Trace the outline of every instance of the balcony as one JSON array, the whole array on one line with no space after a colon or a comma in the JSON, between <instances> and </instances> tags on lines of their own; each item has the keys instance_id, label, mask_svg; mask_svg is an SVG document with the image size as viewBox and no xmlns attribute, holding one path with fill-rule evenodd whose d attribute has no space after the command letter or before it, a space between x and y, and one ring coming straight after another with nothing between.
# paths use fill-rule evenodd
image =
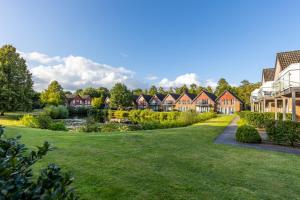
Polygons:
<instances>
[{"instance_id":1,"label":"balcony","mask_svg":"<svg viewBox=\"0 0 300 200\"><path fill-rule=\"evenodd\" d=\"M274 86L276 94L277 93L281 93L286 91L292 88L300 88L300 63L297 63L289 65L286 69L285 69L281 72L280 72L279 76L275 82Z\"/></svg>"},{"instance_id":2,"label":"balcony","mask_svg":"<svg viewBox=\"0 0 300 200\"><path fill-rule=\"evenodd\" d=\"M259 100L265 98L270 98L274 96L274 81L268 81L264 83L263 84L259 89L257 95L257 99Z\"/></svg>"}]
</instances>

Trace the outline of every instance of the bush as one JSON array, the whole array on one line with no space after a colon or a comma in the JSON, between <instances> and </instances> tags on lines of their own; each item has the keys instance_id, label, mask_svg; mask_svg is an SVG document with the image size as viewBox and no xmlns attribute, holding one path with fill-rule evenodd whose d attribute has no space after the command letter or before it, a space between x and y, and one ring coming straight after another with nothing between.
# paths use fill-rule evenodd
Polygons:
<instances>
[{"instance_id":1,"label":"bush","mask_svg":"<svg viewBox=\"0 0 300 200\"><path fill-rule=\"evenodd\" d=\"M40 114L35 117L37 121L38 127L38 128L45 129L49 129L49 128L53 122L50 116L44 113L42 113Z\"/></svg>"},{"instance_id":2,"label":"bush","mask_svg":"<svg viewBox=\"0 0 300 200\"><path fill-rule=\"evenodd\" d=\"M115 123L105 123L107 124L102 124L101 127L101 132L126 132L131 131L140 130L142 129L140 125L131 125Z\"/></svg>"},{"instance_id":3,"label":"bush","mask_svg":"<svg viewBox=\"0 0 300 200\"><path fill-rule=\"evenodd\" d=\"M4 137L4 131L2 127L0 127L0 147L1 151L0 156L0 167L1 171L0 182L0 199L48 199L73 200L78 199L74 191L70 186L73 181L73 176L69 173L63 173L58 165L50 164L46 169L42 169L40 174L34 177L33 178L32 167L36 162L44 157L51 148L49 143L45 142L43 146L39 146L37 151L29 151L24 144L19 143L21 137L9 138Z\"/></svg>"},{"instance_id":4,"label":"bush","mask_svg":"<svg viewBox=\"0 0 300 200\"><path fill-rule=\"evenodd\" d=\"M285 145L295 146L295 144L299 144L300 140L300 123L291 121L290 120L284 121L282 121L268 120L265 125L266 129L266 132L270 140L276 144Z\"/></svg>"},{"instance_id":5,"label":"bush","mask_svg":"<svg viewBox=\"0 0 300 200\"><path fill-rule=\"evenodd\" d=\"M93 118L94 121L99 122L103 122L107 121L108 117L108 110L106 109L102 109L93 108L89 109L88 113L88 117L91 118Z\"/></svg>"},{"instance_id":6,"label":"bush","mask_svg":"<svg viewBox=\"0 0 300 200\"><path fill-rule=\"evenodd\" d=\"M64 122L60 121L61 122L53 122L51 123L49 128L50 130L61 131L67 131L67 129Z\"/></svg>"},{"instance_id":7,"label":"bush","mask_svg":"<svg viewBox=\"0 0 300 200\"><path fill-rule=\"evenodd\" d=\"M236 134L236 140L240 142L249 143L259 143L261 142L261 138L257 130L252 126L247 125L243 125L239 127L238 128Z\"/></svg>"},{"instance_id":8,"label":"bush","mask_svg":"<svg viewBox=\"0 0 300 200\"><path fill-rule=\"evenodd\" d=\"M72 116L87 117L90 110L94 108L91 107L84 106L80 106L72 107L74 106L70 106L68 107L69 115Z\"/></svg>"},{"instance_id":9,"label":"bush","mask_svg":"<svg viewBox=\"0 0 300 200\"><path fill-rule=\"evenodd\" d=\"M37 117L35 117L32 115L27 114L25 115L21 118L21 123L25 126L31 128L38 128L38 122L36 118Z\"/></svg>"},{"instance_id":10,"label":"bush","mask_svg":"<svg viewBox=\"0 0 300 200\"><path fill-rule=\"evenodd\" d=\"M46 114L48 115L53 119L64 119L68 118L69 114L68 108L65 106L60 105L58 106L49 106L44 108Z\"/></svg>"}]
</instances>

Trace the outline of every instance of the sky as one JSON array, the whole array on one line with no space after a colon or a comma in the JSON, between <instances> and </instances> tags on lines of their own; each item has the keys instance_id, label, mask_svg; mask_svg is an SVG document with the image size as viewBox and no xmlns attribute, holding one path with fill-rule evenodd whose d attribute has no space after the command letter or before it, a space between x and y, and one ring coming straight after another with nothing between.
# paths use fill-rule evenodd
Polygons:
<instances>
[{"instance_id":1,"label":"sky","mask_svg":"<svg viewBox=\"0 0 300 200\"><path fill-rule=\"evenodd\" d=\"M33 77L35 90L41 90L46 88L50 81L55 80L59 81L66 90L74 90L78 88L106 86L110 88L117 82L123 82L130 88L146 88L153 84L158 86L173 87L192 83L215 86L219 78L224 78L233 85L237 85L244 79L254 82L260 81L262 68L274 66L276 53L280 52L300 49L300 1L296 0L228 0L224 1L210 0L99 0L83 0L73 1L62 0L40 1L0 0L0 46L11 43L26 60Z\"/></svg>"}]
</instances>

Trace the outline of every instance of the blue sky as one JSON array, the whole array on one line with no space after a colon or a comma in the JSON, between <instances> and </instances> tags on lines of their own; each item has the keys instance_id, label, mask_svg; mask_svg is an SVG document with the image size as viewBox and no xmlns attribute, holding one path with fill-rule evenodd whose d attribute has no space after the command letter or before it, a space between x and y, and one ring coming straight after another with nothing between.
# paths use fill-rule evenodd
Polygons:
<instances>
[{"instance_id":1,"label":"blue sky","mask_svg":"<svg viewBox=\"0 0 300 200\"><path fill-rule=\"evenodd\" d=\"M63 86L68 89L79 87L102 85L110 87L117 80L122 81L132 87L145 87L150 84L163 84L171 86L182 83L199 82L203 85L208 84L214 84L219 78L224 77L231 83L238 84L242 79L247 79L253 82L260 80L262 67L274 67L276 52L300 49L300 13L300 1L293 0L209 1L140 0L74 1L59 0L43 1L11 1L1 1L0 14L0 45L11 43L26 57L35 77L35 81L41 90L52 78L64 79ZM64 74L69 70L73 70L72 65L78 70L91 70L81 78L81 73L70 72L73 76ZM66 70L60 78L60 70ZM95 69L96 75L89 76ZM32 52L39 53L32 56ZM47 61L40 60L47 57Z\"/></svg>"}]
</instances>

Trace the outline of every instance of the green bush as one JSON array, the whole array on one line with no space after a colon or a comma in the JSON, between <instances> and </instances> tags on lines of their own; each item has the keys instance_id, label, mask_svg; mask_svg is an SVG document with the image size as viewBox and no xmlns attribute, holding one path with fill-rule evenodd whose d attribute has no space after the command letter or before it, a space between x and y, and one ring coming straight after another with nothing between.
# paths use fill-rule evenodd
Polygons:
<instances>
[{"instance_id":1,"label":"green bush","mask_svg":"<svg viewBox=\"0 0 300 200\"><path fill-rule=\"evenodd\" d=\"M64 122L60 121L58 122L53 122L51 123L49 128L50 130L61 131L67 131L67 129Z\"/></svg>"},{"instance_id":2,"label":"green bush","mask_svg":"<svg viewBox=\"0 0 300 200\"><path fill-rule=\"evenodd\" d=\"M88 117L94 118L92 119L97 122L102 122L102 123L108 120L108 113L109 113L107 109L100 109L96 108L93 108L89 109L88 113Z\"/></svg>"},{"instance_id":3,"label":"green bush","mask_svg":"<svg viewBox=\"0 0 300 200\"><path fill-rule=\"evenodd\" d=\"M101 127L101 132L126 132L131 131L140 130L143 128L139 125L130 125L126 124L112 123L105 123L107 124L102 124Z\"/></svg>"},{"instance_id":4,"label":"green bush","mask_svg":"<svg viewBox=\"0 0 300 200\"><path fill-rule=\"evenodd\" d=\"M45 199L73 200L78 199L74 191L70 186L73 181L73 178L71 174L67 172L62 172L61 168L55 164L50 164L45 168L41 170L40 174L33 175L32 168L34 164L44 157L51 148L48 142L45 142L43 146L38 146L36 151L30 151L24 144L20 143L20 137L12 138L4 137L4 130L0 126L0 147L1 151L0 156L0 167L1 171L0 182L0 199L6 200L19 199L29 200L30 199Z\"/></svg>"},{"instance_id":5,"label":"green bush","mask_svg":"<svg viewBox=\"0 0 300 200\"><path fill-rule=\"evenodd\" d=\"M281 121L269 120L265 122L266 132L268 136L271 141L277 144L284 145L295 146L295 144L299 144L300 142L300 123L291 121L289 120L285 121Z\"/></svg>"},{"instance_id":6,"label":"green bush","mask_svg":"<svg viewBox=\"0 0 300 200\"><path fill-rule=\"evenodd\" d=\"M68 107L69 115L72 116L87 117L89 112L91 112L89 111L94 108L91 107L85 106L80 106L72 107L74 106L70 106Z\"/></svg>"},{"instance_id":7,"label":"green bush","mask_svg":"<svg viewBox=\"0 0 300 200\"><path fill-rule=\"evenodd\" d=\"M45 129L49 129L50 126L53 122L50 116L44 113L42 113L40 114L35 117L37 121L38 127L38 128Z\"/></svg>"},{"instance_id":8,"label":"green bush","mask_svg":"<svg viewBox=\"0 0 300 200\"><path fill-rule=\"evenodd\" d=\"M21 123L25 126L31 128L38 128L39 125L37 120L36 117L35 117L32 115L27 114L25 115L21 118Z\"/></svg>"},{"instance_id":9,"label":"green bush","mask_svg":"<svg viewBox=\"0 0 300 200\"><path fill-rule=\"evenodd\" d=\"M50 116L53 119L64 119L68 118L69 114L68 108L65 106L60 105L58 106L48 106L44 108L46 114Z\"/></svg>"},{"instance_id":10,"label":"green bush","mask_svg":"<svg viewBox=\"0 0 300 200\"><path fill-rule=\"evenodd\" d=\"M249 143L259 143L261 142L261 138L257 130L252 126L247 125L243 125L239 127L238 128L236 134L236 140L240 142Z\"/></svg>"}]
</instances>

